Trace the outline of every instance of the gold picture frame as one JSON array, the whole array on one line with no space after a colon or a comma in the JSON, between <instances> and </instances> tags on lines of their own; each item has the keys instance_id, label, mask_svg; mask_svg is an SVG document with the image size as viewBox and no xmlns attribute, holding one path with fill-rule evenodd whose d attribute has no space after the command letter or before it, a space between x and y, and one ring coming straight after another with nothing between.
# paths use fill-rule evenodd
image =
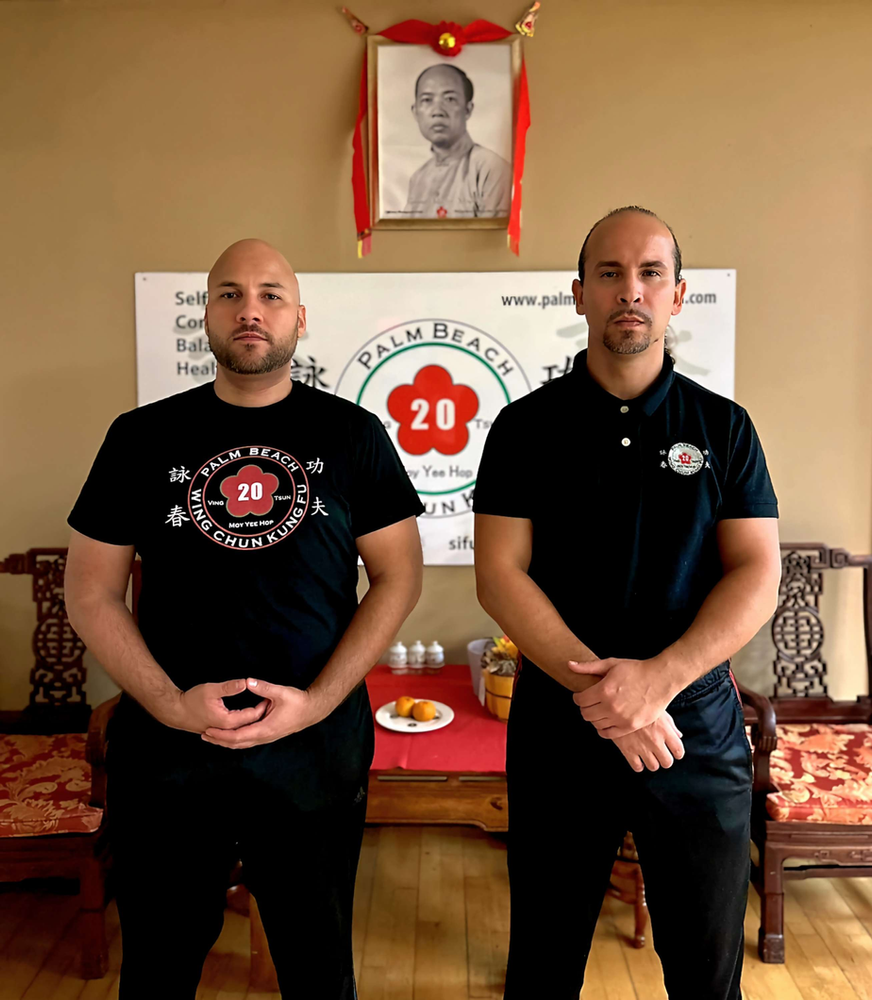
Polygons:
<instances>
[{"instance_id":1,"label":"gold picture frame","mask_svg":"<svg viewBox=\"0 0 872 1000\"><path fill-rule=\"evenodd\" d=\"M507 39L484 43L468 43L460 55L452 58L441 57L428 46L398 43L379 36L368 36L367 41L367 70L368 82L367 132L369 177L368 182L373 230L410 229L420 230L431 229L506 229L509 222L510 200L504 214L498 216L454 218L448 217L438 218L415 216L404 218L395 217L401 212L394 208L389 218L382 203L379 152L379 59L386 47L429 51L429 59L451 65L462 59L467 66L470 62L469 55L474 55L476 50L491 49L497 46L506 46L510 49L509 60L509 71L511 79L511 104L510 145L511 151L509 192L511 196L511 175L515 154L515 135L518 110L518 98L522 59L522 39L518 34ZM409 104L409 116L414 98L414 93Z\"/></svg>"}]
</instances>

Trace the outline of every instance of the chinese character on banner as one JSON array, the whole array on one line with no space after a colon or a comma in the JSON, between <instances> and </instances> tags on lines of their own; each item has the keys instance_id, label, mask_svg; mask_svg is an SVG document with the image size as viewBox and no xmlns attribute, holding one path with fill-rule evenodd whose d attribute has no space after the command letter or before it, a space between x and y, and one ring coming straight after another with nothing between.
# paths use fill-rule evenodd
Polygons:
<instances>
[{"instance_id":1,"label":"chinese character on banner","mask_svg":"<svg viewBox=\"0 0 872 1000\"><path fill-rule=\"evenodd\" d=\"M308 364L304 364L295 357L292 359L291 378L296 381L299 381L316 388L331 388L321 377L326 373L326 368L318 365L317 361L312 356L308 356Z\"/></svg>"},{"instance_id":2,"label":"chinese character on banner","mask_svg":"<svg viewBox=\"0 0 872 1000\"><path fill-rule=\"evenodd\" d=\"M556 365L547 365L543 366L547 376L540 384L545 384L560 376L566 375L572 370L573 364L573 357L566 356L564 366Z\"/></svg>"},{"instance_id":3,"label":"chinese character on banner","mask_svg":"<svg viewBox=\"0 0 872 1000\"><path fill-rule=\"evenodd\" d=\"M176 482L184 482L191 479L189 471L182 466L178 469L174 468L170 470L169 474L171 483Z\"/></svg>"},{"instance_id":4,"label":"chinese character on banner","mask_svg":"<svg viewBox=\"0 0 872 1000\"><path fill-rule=\"evenodd\" d=\"M323 503L319 497L315 497L312 512L313 515L321 514L324 516L330 516L327 512Z\"/></svg>"}]
</instances>

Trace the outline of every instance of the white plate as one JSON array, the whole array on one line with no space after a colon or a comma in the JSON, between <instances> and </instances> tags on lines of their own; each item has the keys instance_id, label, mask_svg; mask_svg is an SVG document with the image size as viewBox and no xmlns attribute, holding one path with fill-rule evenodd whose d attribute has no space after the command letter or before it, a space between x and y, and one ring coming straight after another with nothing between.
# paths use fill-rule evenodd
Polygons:
<instances>
[{"instance_id":1,"label":"white plate","mask_svg":"<svg viewBox=\"0 0 872 1000\"><path fill-rule=\"evenodd\" d=\"M436 715L433 720L426 722L418 722L413 717L404 718L397 715L395 709L396 701L387 704L378 709L375 715L375 720L385 728L394 731L413 734L438 730L450 724L454 718L455 713L449 706L438 701L432 702L436 709Z\"/></svg>"}]
</instances>

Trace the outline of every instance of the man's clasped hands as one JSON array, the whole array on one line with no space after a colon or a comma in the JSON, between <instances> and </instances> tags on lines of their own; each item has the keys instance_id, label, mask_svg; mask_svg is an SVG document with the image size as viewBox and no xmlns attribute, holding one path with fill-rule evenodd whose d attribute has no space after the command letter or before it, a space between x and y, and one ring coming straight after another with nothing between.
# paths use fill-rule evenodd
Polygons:
<instances>
[{"instance_id":1,"label":"man's clasped hands","mask_svg":"<svg viewBox=\"0 0 872 1000\"><path fill-rule=\"evenodd\" d=\"M329 714L329 710L316 695L307 690L275 684L252 678L244 678L224 682L200 684L186 691L175 691L157 714L160 721L173 728L200 734L203 740L218 746L241 749L269 743L314 725ZM262 697L254 707L232 709L227 707L223 701L247 690Z\"/></svg>"},{"instance_id":2,"label":"man's clasped hands","mask_svg":"<svg viewBox=\"0 0 872 1000\"><path fill-rule=\"evenodd\" d=\"M613 740L632 768L638 772L670 767L684 756L683 737L666 708L678 692L668 678L668 672L652 660L610 658L583 662L569 661L569 667L574 673L602 678L590 687L573 695L573 700L580 710L583 718L594 726L601 737Z\"/></svg>"}]
</instances>

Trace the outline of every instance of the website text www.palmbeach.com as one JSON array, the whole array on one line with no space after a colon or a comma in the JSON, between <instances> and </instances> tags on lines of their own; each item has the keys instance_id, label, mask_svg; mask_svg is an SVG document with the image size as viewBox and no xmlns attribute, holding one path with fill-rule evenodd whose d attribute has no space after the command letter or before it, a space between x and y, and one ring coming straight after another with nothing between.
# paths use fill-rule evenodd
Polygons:
<instances>
[{"instance_id":1,"label":"website text www.palmbeach.com","mask_svg":"<svg viewBox=\"0 0 872 1000\"><path fill-rule=\"evenodd\" d=\"M525 307L538 307L543 310L550 307L575 306L575 300L572 294L561 292L556 294L534 295L501 295L502 306L511 307L518 306ZM713 292L706 293L690 293L685 296L684 303L689 305L706 304L717 304L717 294Z\"/></svg>"}]
</instances>

